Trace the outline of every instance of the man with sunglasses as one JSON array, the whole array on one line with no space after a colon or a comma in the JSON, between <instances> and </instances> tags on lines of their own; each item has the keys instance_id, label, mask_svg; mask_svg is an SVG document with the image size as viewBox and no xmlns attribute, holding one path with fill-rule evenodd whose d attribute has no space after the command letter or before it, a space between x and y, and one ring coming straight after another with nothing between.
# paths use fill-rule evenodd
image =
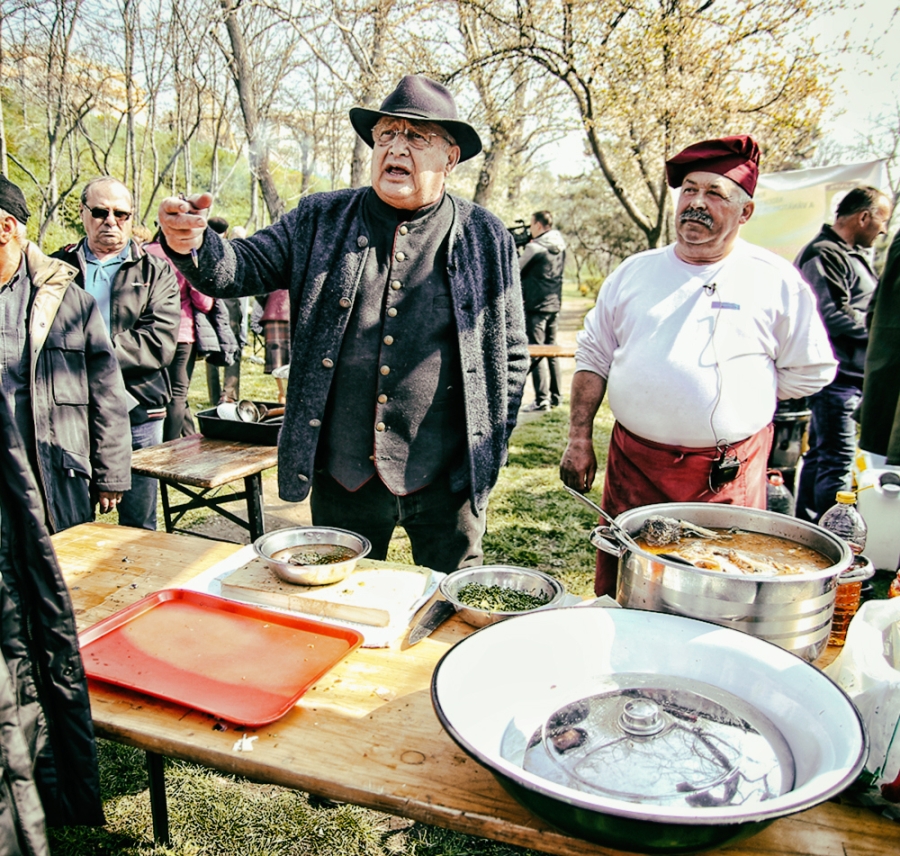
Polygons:
<instances>
[{"instance_id":1,"label":"man with sunglasses","mask_svg":"<svg viewBox=\"0 0 900 856\"><path fill-rule=\"evenodd\" d=\"M675 244L631 256L606 280L578 338L568 443L561 464L561 477L568 486L583 493L590 490L598 467L592 444L593 420L606 392L616 420L609 446L602 505L612 517L634 507L666 502L714 502L766 508L766 466L772 439L771 424L777 401L811 395L832 381L836 366L813 293L790 262L739 239L740 227L752 217L760 151L752 137L742 135L701 142L688 147L664 164L669 185L680 190L675 209ZM595 580L596 594L615 594L617 560L600 552Z\"/></svg>"},{"instance_id":2,"label":"man with sunglasses","mask_svg":"<svg viewBox=\"0 0 900 856\"><path fill-rule=\"evenodd\" d=\"M93 519L95 506L104 513L115 509L122 495L130 486L131 451L127 439L128 418L125 389L110 340L94 300L74 285L75 269L45 255L26 237L26 225L30 213L20 188L0 175L0 382L40 490L48 528L53 533Z\"/></svg>"},{"instance_id":3,"label":"man with sunglasses","mask_svg":"<svg viewBox=\"0 0 900 856\"><path fill-rule=\"evenodd\" d=\"M81 192L81 216L86 238L53 254L77 269L76 283L95 298L112 340L129 399L132 448L136 450L161 443L167 403L171 397L167 368L175 354L180 313L179 287L173 271L166 261L146 253L132 237L134 215L132 194L120 181L103 175L88 182ZM131 489L124 494L118 505L119 524L156 530L157 480L133 475Z\"/></svg>"},{"instance_id":4,"label":"man with sunglasses","mask_svg":"<svg viewBox=\"0 0 900 856\"><path fill-rule=\"evenodd\" d=\"M159 221L174 263L197 288L215 296L228 297L289 289L293 335L285 420L279 440L279 490L283 499L300 502L310 492L313 523L349 529L367 537L374 544L370 557L383 560L396 525L407 529L416 563L445 572L481 563L487 499L503 464L529 363L515 244L502 222L484 209L445 192L445 181L459 162L476 156L482 148L476 130L458 118L454 99L443 86L422 76L406 76L378 109L354 108L349 116L356 133L372 150L371 187L311 195L275 224L247 239L225 243L206 229L207 193L189 200L166 199L160 207Z\"/></svg>"}]
</instances>

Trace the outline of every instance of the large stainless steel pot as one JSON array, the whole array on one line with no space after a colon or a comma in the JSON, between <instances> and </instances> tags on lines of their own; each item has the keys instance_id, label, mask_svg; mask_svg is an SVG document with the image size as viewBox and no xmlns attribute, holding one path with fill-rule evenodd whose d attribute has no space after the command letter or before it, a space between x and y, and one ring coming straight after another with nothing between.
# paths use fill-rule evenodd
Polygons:
<instances>
[{"instance_id":1,"label":"large stainless steel pot","mask_svg":"<svg viewBox=\"0 0 900 856\"><path fill-rule=\"evenodd\" d=\"M773 512L731 505L707 503L665 503L634 508L616 517L616 524L634 536L648 517L659 515L681 519L708 528L738 528L785 538L819 551L831 561L830 567L809 574L773 577L741 576L691 567L670 561L626 543L609 526L598 526L591 534L592 545L619 558L616 600L624 606L697 618L733 628L774 643L811 662L819 656L827 645L833 612L837 577L853 563L848 544L819 526Z\"/></svg>"}]
</instances>

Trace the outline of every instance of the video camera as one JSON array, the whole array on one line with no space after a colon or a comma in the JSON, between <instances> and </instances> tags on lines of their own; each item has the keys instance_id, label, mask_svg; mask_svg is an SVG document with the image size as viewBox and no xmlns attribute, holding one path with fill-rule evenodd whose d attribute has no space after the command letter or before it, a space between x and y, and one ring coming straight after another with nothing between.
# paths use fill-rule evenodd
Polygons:
<instances>
[{"instance_id":1,"label":"video camera","mask_svg":"<svg viewBox=\"0 0 900 856\"><path fill-rule=\"evenodd\" d=\"M531 239L531 235L529 225L522 219L517 219L515 225L506 227L513 237L517 249L526 245Z\"/></svg>"}]
</instances>

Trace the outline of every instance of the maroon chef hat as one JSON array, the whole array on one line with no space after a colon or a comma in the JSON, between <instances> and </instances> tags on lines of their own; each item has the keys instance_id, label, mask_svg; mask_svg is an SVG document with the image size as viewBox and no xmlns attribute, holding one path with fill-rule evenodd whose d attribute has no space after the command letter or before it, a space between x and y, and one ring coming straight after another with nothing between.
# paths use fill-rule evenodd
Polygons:
<instances>
[{"instance_id":1,"label":"maroon chef hat","mask_svg":"<svg viewBox=\"0 0 900 856\"><path fill-rule=\"evenodd\" d=\"M666 162L666 170L669 185L673 188L681 187L684 179L691 171L702 171L718 174L729 178L741 187L752 197L756 187L759 173L758 165L760 154L756 141L750 135L738 135L700 142L689 146Z\"/></svg>"}]
</instances>

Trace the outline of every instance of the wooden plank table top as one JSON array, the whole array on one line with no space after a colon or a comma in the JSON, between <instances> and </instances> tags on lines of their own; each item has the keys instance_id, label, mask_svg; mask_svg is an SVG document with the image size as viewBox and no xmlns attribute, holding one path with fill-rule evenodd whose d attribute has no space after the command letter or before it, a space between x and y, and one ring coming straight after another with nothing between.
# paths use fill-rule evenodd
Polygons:
<instances>
[{"instance_id":1,"label":"wooden plank table top","mask_svg":"<svg viewBox=\"0 0 900 856\"><path fill-rule=\"evenodd\" d=\"M444 732L431 706L430 679L439 657L472 629L454 617L411 649L403 640L388 649L359 649L322 678L285 717L263 728L216 730L214 717L135 693L95 683L91 687L92 712L98 735L149 751L194 762L225 772L293 788L468 833L557 854L613 854L617 852L561 834L518 805L487 771L463 753ZM237 550L239 546L92 522L57 534L52 538L73 597L79 629L84 629L120 608L159 588L177 586ZM900 828L869 810L830 802L777 822L747 841L716 851L734 856L870 856L896 852ZM250 752L234 750L241 733L257 737Z\"/></svg>"},{"instance_id":2,"label":"wooden plank table top","mask_svg":"<svg viewBox=\"0 0 900 856\"><path fill-rule=\"evenodd\" d=\"M250 477L277 464L277 447L208 438L201 434L195 434L136 451L132 455L132 471L136 474L204 488L215 488L242 478Z\"/></svg>"},{"instance_id":3,"label":"wooden plank table top","mask_svg":"<svg viewBox=\"0 0 900 856\"><path fill-rule=\"evenodd\" d=\"M537 359L545 357L574 358L577 345L555 344L543 345L529 344L528 347L529 354L532 359Z\"/></svg>"}]
</instances>

